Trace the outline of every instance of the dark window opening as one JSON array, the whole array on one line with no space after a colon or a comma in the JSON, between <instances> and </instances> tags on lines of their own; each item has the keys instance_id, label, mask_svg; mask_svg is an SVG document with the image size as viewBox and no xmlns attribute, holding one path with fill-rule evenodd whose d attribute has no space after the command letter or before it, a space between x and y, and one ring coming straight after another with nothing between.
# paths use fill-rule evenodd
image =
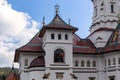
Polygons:
<instances>
[{"instance_id":1,"label":"dark window opening","mask_svg":"<svg viewBox=\"0 0 120 80\"><path fill-rule=\"evenodd\" d=\"M95 77L89 77L89 80L95 80Z\"/></svg>"},{"instance_id":2,"label":"dark window opening","mask_svg":"<svg viewBox=\"0 0 120 80\"><path fill-rule=\"evenodd\" d=\"M87 61L87 67L90 67L90 61Z\"/></svg>"},{"instance_id":3,"label":"dark window opening","mask_svg":"<svg viewBox=\"0 0 120 80\"><path fill-rule=\"evenodd\" d=\"M61 40L61 34L58 34L58 40Z\"/></svg>"},{"instance_id":4,"label":"dark window opening","mask_svg":"<svg viewBox=\"0 0 120 80\"><path fill-rule=\"evenodd\" d=\"M115 76L109 76L109 80L115 80Z\"/></svg>"},{"instance_id":5,"label":"dark window opening","mask_svg":"<svg viewBox=\"0 0 120 80\"><path fill-rule=\"evenodd\" d=\"M111 8L111 13L114 13L114 5L112 3Z\"/></svg>"},{"instance_id":6,"label":"dark window opening","mask_svg":"<svg viewBox=\"0 0 120 80\"><path fill-rule=\"evenodd\" d=\"M55 38L54 34L51 34L51 39L54 39Z\"/></svg>"},{"instance_id":7,"label":"dark window opening","mask_svg":"<svg viewBox=\"0 0 120 80\"><path fill-rule=\"evenodd\" d=\"M68 35L66 33L65 38L65 40L68 40Z\"/></svg>"},{"instance_id":8,"label":"dark window opening","mask_svg":"<svg viewBox=\"0 0 120 80\"><path fill-rule=\"evenodd\" d=\"M96 61L93 61L93 67L96 67Z\"/></svg>"},{"instance_id":9,"label":"dark window opening","mask_svg":"<svg viewBox=\"0 0 120 80\"><path fill-rule=\"evenodd\" d=\"M120 65L120 57L118 60L118 64Z\"/></svg>"},{"instance_id":10,"label":"dark window opening","mask_svg":"<svg viewBox=\"0 0 120 80\"><path fill-rule=\"evenodd\" d=\"M82 59L81 63L81 67L84 67L84 61Z\"/></svg>"},{"instance_id":11,"label":"dark window opening","mask_svg":"<svg viewBox=\"0 0 120 80\"><path fill-rule=\"evenodd\" d=\"M64 62L64 51L61 49L57 49L56 51L55 49L54 56L54 62Z\"/></svg>"},{"instance_id":12,"label":"dark window opening","mask_svg":"<svg viewBox=\"0 0 120 80\"><path fill-rule=\"evenodd\" d=\"M116 65L116 60L117 59L113 58L113 65Z\"/></svg>"},{"instance_id":13,"label":"dark window opening","mask_svg":"<svg viewBox=\"0 0 120 80\"><path fill-rule=\"evenodd\" d=\"M109 58L108 60L108 64L110 67L111 64L111 60Z\"/></svg>"},{"instance_id":14,"label":"dark window opening","mask_svg":"<svg viewBox=\"0 0 120 80\"><path fill-rule=\"evenodd\" d=\"M78 60L76 60L75 63L75 67L78 67Z\"/></svg>"}]
</instances>

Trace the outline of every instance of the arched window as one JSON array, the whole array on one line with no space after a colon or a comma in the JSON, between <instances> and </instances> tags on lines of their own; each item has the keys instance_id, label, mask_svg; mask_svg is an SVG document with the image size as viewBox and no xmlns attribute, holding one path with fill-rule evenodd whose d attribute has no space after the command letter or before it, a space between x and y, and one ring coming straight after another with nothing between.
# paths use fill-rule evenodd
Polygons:
<instances>
[{"instance_id":1,"label":"arched window","mask_svg":"<svg viewBox=\"0 0 120 80\"><path fill-rule=\"evenodd\" d=\"M114 13L114 4L111 4L111 13Z\"/></svg>"},{"instance_id":2,"label":"arched window","mask_svg":"<svg viewBox=\"0 0 120 80\"><path fill-rule=\"evenodd\" d=\"M118 64L120 65L120 57L118 60Z\"/></svg>"},{"instance_id":3,"label":"arched window","mask_svg":"<svg viewBox=\"0 0 120 80\"><path fill-rule=\"evenodd\" d=\"M61 34L58 34L58 40L61 40Z\"/></svg>"},{"instance_id":4,"label":"arched window","mask_svg":"<svg viewBox=\"0 0 120 80\"><path fill-rule=\"evenodd\" d=\"M116 65L116 60L117 59L113 58L113 65Z\"/></svg>"},{"instance_id":5,"label":"arched window","mask_svg":"<svg viewBox=\"0 0 120 80\"><path fill-rule=\"evenodd\" d=\"M96 61L93 61L92 65L94 66L92 67L96 67Z\"/></svg>"},{"instance_id":6,"label":"arched window","mask_svg":"<svg viewBox=\"0 0 120 80\"><path fill-rule=\"evenodd\" d=\"M87 67L90 67L90 61L87 61Z\"/></svg>"},{"instance_id":7,"label":"arched window","mask_svg":"<svg viewBox=\"0 0 120 80\"><path fill-rule=\"evenodd\" d=\"M82 60L81 63L81 67L84 67L84 60Z\"/></svg>"},{"instance_id":8,"label":"arched window","mask_svg":"<svg viewBox=\"0 0 120 80\"><path fill-rule=\"evenodd\" d=\"M55 49L54 56L54 60L55 64L57 62L64 62L64 55L65 55L63 50L61 49L57 49L56 51Z\"/></svg>"},{"instance_id":9,"label":"arched window","mask_svg":"<svg viewBox=\"0 0 120 80\"><path fill-rule=\"evenodd\" d=\"M96 18L97 15L97 7L93 8L95 9L95 13L94 14Z\"/></svg>"},{"instance_id":10,"label":"arched window","mask_svg":"<svg viewBox=\"0 0 120 80\"><path fill-rule=\"evenodd\" d=\"M55 38L54 34L51 34L51 39L54 39Z\"/></svg>"},{"instance_id":11,"label":"arched window","mask_svg":"<svg viewBox=\"0 0 120 80\"><path fill-rule=\"evenodd\" d=\"M78 67L78 60L75 60L75 67Z\"/></svg>"},{"instance_id":12,"label":"arched window","mask_svg":"<svg viewBox=\"0 0 120 80\"><path fill-rule=\"evenodd\" d=\"M68 40L68 36L69 35L65 34L65 40Z\"/></svg>"},{"instance_id":13,"label":"arched window","mask_svg":"<svg viewBox=\"0 0 120 80\"><path fill-rule=\"evenodd\" d=\"M28 66L28 59L25 59L24 64L26 66Z\"/></svg>"},{"instance_id":14,"label":"arched window","mask_svg":"<svg viewBox=\"0 0 120 80\"><path fill-rule=\"evenodd\" d=\"M105 67L106 65L106 59L105 61Z\"/></svg>"},{"instance_id":15,"label":"arched window","mask_svg":"<svg viewBox=\"0 0 120 80\"><path fill-rule=\"evenodd\" d=\"M110 67L111 63L110 59L108 59L108 60L108 64Z\"/></svg>"}]
</instances>

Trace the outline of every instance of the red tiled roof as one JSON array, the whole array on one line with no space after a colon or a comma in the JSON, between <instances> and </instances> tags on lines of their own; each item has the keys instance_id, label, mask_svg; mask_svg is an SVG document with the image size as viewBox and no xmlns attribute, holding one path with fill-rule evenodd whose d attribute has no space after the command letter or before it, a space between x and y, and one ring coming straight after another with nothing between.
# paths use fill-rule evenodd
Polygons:
<instances>
[{"instance_id":1,"label":"red tiled roof","mask_svg":"<svg viewBox=\"0 0 120 80\"><path fill-rule=\"evenodd\" d=\"M29 67L29 68L36 67L45 67L45 63L44 56L40 56L38 57L32 61Z\"/></svg>"},{"instance_id":2,"label":"red tiled roof","mask_svg":"<svg viewBox=\"0 0 120 80\"><path fill-rule=\"evenodd\" d=\"M10 73L10 75L5 79L8 80L19 80L19 76L14 72Z\"/></svg>"},{"instance_id":3,"label":"red tiled roof","mask_svg":"<svg viewBox=\"0 0 120 80\"><path fill-rule=\"evenodd\" d=\"M76 54L81 53L83 53L81 54L86 53L95 53L96 51L96 49L90 40L86 39L80 39L82 40L78 41L76 45L74 45L73 49L73 53L75 54L78 53Z\"/></svg>"},{"instance_id":4,"label":"red tiled roof","mask_svg":"<svg viewBox=\"0 0 120 80\"><path fill-rule=\"evenodd\" d=\"M106 53L109 52L120 51L120 44L115 44L113 45L109 45L109 46L104 48L104 52Z\"/></svg>"},{"instance_id":5,"label":"red tiled roof","mask_svg":"<svg viewBox=\"0 0 120 80\"><path fill-rule=\"evenodd\" d=\"M40 32L40 35L38 36L42 37L47 29L51 29L64 30L72 30L74 32L78 30L78 28L76 28L66 23L60 18L58 14L56 14L56 15L52 21L53 22L51 22L47 25L43 26L43 27Z\"/></svg>"},{"instance_id":6,"label":"red tiled roof","mask_svg":"<svg viewBox=\"0 0 120 80\"><path fill-rule=\"evenodd\" d=\"M16 48L14 60L16 63L18 60L18 58L20 54L20 52L44 52L44 51L42 47L42 38L39 38L38 35L40 33L37 33L37 34L29 43L24 46L21 47L17 49Z\"/></svg>"}]
</instances>

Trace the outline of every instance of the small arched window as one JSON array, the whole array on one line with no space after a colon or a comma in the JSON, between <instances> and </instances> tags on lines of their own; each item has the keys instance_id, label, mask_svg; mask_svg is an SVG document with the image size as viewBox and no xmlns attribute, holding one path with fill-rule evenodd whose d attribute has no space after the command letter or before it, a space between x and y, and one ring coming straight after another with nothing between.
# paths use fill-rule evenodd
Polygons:
<instances>
[{"instance_id":1,"label":"small arched window","mask_svg":"<svg viewBox=\"0 0 120 80\"><path fill-rule=\"evenodd\" d=\"M105 61L105 67L106 65L106 59Z\"/></svg>"},{"instance_id":2,"label":"small arched window","mask_svg":"<svg viewBox=\"0 0 120 80\"><path fill-rule=\"evenodd\" d=\"M61 40L61 34L58 34L58 40Z\"/></svg>"},{"instance_id":3,"label":"small arched window","mask_svg":"<svg viewBox=\"0 0 120 80\"><path fill-rule=\"evenodd\" d=\"M111 4L111 13L114 13L114 4Z\"/></svg>"},{"instance_id":4,"label":"small arched window","mask_svg":"<svg viewBox=\"0 0 120 80\"><path fill-rule=\"evenodd\" d=\"M108 64L110 67L111 64L111 60L109 58L108 60Z\"/></svg>"},{"instance_id":5,"label":"small arched window","mask_svg":"<svg viewBox=\"0 0 120 80\"><path fill-rule=\"evenodd\" d=\"M84 60L82 60L81 63L81 67L84 67Z\"/></svg>"},{"instance_id":6,"label":"small arched window","mask_svg":"<svg viewBox=\"0 0 120 80\"><path fill-rule=\"evenodd\" d=\"M113 58L113 65L116 65L116 60L117 59Z\"/></svg>"},{"instance_id":7,"label":"small arched window","mask_svg":"<svg viewBox=\"0 0 120 80\"><path fill-rule=\"evenodd\" d=\"M78 60L75 60L75 67L78 67Z\"/></svg>"},{"instance_id":8,"label":"small arched window","mask_svg":"<svg viewBox=\"0 0 120 80\"><path fill-rule=\"evenodd\" d=\"M90 67L90 61L87 61L87 67Z\"/></svg>"},{"instance_id":9,"label":"small arched window","mask_svg":"<svg viewBox=\"0 0 120 80\"><path fill-rule=\"evenodd\" d=\"M51 39L55 39L55 35L53 34L51 34Z\"/></svg>"},{"instance_id":10,"label":"small arched window","mask_svg":"<svg viewBox=\"0 0 120 80\"><path fill-rule=\"evenodd\" d=\"M65 54L63 50L61 49L57 49L56 51L55 49L54 56L54 62L56 63L57 62L61 62L59 63L64 62L64 56Z\"/></svg>"},{"instance_id":11,"label":"small arched window","mask_svg":"<svg viewBox=\"0 0 120 80\"><path fill-rule=\"evenodd\" d=\"M68 36L69 35L65 34L65 40L68 40Z\"/></svg>"},{"instance_id":12,"label":"small arched window","mask_svg":"<svg viewBox=\"0 0 120 80\"><path fill-rule=\"evenodd\" d=\"M120 65L120 57L118 60L118 64Z\"/></svg>"},{"instance_id":13,"label":"small arched window","mask_svg":"<svg viewBox=\"0 0 120 80\"><path fill-rule=\"evenodd\" d=\"M25 59L24 64L26 66L28 66L28 59Z\"/></svg>"},{"instance_id":14,"label":"small arched window","mask_svg":"<svg viewBox=\"0 0 120 80\"><path fill-rule=\"evenodd\" d=\"M97 7L95 7L95 14L94 12L96 18L97 16Z\"/></svg>"},{"instance_id":15,"label":"small arched window","mask_svg":"<svg viewBox=\"0 0 120 80\"><path fill-rule=\"evenodd\" d=\"M94 66L92 67L96 67L96 61L93 61L92 65Z\"/></svg>"}]
</instances>

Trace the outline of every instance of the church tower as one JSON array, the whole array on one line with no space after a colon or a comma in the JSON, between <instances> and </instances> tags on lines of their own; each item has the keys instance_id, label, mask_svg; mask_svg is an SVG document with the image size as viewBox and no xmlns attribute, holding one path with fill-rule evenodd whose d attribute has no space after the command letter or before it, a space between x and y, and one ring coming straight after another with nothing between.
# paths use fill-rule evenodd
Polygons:
<instances>
[{"instance_id":1,"label":"church tower","mask_svg":"<svg viewBox=\"0 0 120 80\"><path fill-rule=\"evenodd\" d=\"M72 80L71 74L73 74L72 68L73 66L73 36L74 32L78 29L74 27L73 27L70 25L64 22L60 17L58 13L59 7L60 6L56 5L56 14L52 21L48 24L47 25L43 25L43 27L40 32L40 37L43 37L43 41L42 39L43 44L42 46L45 52L45 66L47 67L46 69L46 73L49 73L50 77L49 76L49 80L54 80L58 79L67 80Z\"/></svg>"},{"instance_id":2,"label":"church tower","mask_svg":"<svg viewBox=\"0 0 120 80\"><path fill-rule=\"evenodd\" d=\"M120 0L92 0L93 4L94 12L93 10L92 24L90 28L90 33L92 33L88 36L88 40L89 38L97 48L100 48L105 46L108 41L108 40L111 35L113 31L116 27L118 23L118 15L120 11Z\"/></svg>"}]
</instances>

